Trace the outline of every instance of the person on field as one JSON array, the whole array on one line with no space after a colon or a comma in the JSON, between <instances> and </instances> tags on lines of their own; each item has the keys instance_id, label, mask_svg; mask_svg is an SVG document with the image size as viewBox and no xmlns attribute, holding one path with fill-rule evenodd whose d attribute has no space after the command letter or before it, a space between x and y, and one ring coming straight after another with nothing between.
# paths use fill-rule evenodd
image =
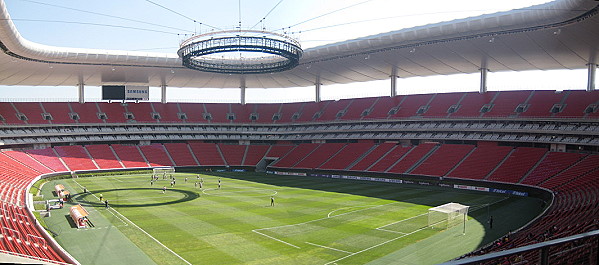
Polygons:
<instances>
[{"instance_id":1,"label":"person on field","mask_svg":"<svg viewBox=\"0 0 599 265\"><path fill-rule=\"evenodd\" d=\"M107 209L109 208L109 204L108 200L105 200L104 202L106 210Z\"/></svg>"},{"instance_id":2,"label":"person on field","mask_svg":"<svg viewBox=\"0 0 599 265\"><path fill-rule=\"evenodd\" d=\"M103 194L100 194L99 196L99 200L102 201L103 199Z\"/></svg>"},{"instance_id":3,"label":"person on field","mask_svg":"<svg viewBox=\"0 0 599 265\"><path fill-rule=\"evenodd\" d=\"M270 199L271 203L271 207L274 207L275 203L274 200L274 196L271 196Z\"/></svg>"},{"instance_id":4,"label":"person on field","mask_svg":"<svg viewBox=\"0 0 599 265\"><path fill-rule=\"evenodd\" d=\"M163 195L165 193L167 188L165 187L167 186L163 186L163 193L162 191Z\"/></svg>"}]
</instances>

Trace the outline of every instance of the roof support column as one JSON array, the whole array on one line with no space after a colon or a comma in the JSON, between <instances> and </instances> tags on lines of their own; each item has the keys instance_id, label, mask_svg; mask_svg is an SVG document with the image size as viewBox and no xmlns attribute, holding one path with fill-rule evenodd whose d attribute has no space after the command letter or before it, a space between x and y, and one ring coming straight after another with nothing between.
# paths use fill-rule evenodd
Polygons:
<instances>
[{"instance_id":1,"label":"roof support column","mask_svg":"<svg viewBox=\"0 0 599 265\"><path fill-rule=\"evenodd\" d=\"M320 77L318 77L316 78L315 87L315 102L321 102L321 86Z\"/></svg>"},{"instance_id":2,"label":"roof support column","mask_svg":"<svg viewBox=\"0 0 599 265\"><path fill-rule=\"evenodd\" d=\"M592 63L588 63L590 64L587 64L588 68L588 76L587 91L594 91L595 89L596 72L597 64Z\"/></svg>"},{"instance_id":3,"label":"roof support column","mask_svg":"<svg viewBox=\"0 0 599 265\"><path fill-rule=\"evenodd\" d=\"M240 100L242 105L245 105L246 103L246 84L245 77L242 75L240 78Z\"/></svg>"},{"instance_id":4,"label":"roof support column","mask_svg":"<svg viewBox=\"0 0 599 265\"><path fill-rule=\"evenodd\" d=\"M394 97L397 96L397 80L399 77L397 74L397 68L394 67L390 76L391 84L391 86L390 97Z\"/></svg>"},{"instance_id":5,"label":"roof support column","mask_svg":"<svg viewBox=\"0 0 599 265\"><path fill-rule=\"evenodd\" d=\"M166 104L167 103L166 96L166 86L167 88L166 84L162 83L164 84L161 84L161 102L162 104Z\"/></svg>"},{"instance_id":6,"label":"roof support column","mask_svg":"<svg viewBox=\"0 0 599 265\"><path fill-rule=\"evenodd\" d=\"M78 102L81 104L85 103L84 86L83 82L79 81L81 82L77 85L78 87Z\"/></svg>"},{"instance_id":7,"label":"roof support column","mask_svg":"<svg viewBox=\"0 0 599 265\"><path fill-rule=\"evenodd\" d=\"M488 68L481 68L480 71L480 86L479 93L481 93L482 94L487 92L487 78Z\"/></svg>"}]
</instances>

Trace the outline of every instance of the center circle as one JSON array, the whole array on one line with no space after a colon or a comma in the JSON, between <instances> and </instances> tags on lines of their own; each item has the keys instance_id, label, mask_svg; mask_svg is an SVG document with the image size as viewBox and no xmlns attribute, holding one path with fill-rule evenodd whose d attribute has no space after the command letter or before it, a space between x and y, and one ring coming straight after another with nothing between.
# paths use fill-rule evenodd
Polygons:
<instances>
[{"instance_id":1,"label":"center circle","mask_svg":"<svg viewBox=\"0 0 599 265\"><path fill-rule=\"evenodd\" d=\"M175 189L167 189L165 194L162 193L162 188L128 188L126 189L110 189L96 190L86 193L80 193L73 196L74 199L84 206L101 207L105 205L103 201L99 201L97 197L99 197L101 193L104 197L104 199L109 201L109 206L118 208L125 207L142 207L168 205L190 201L201 197L198 193L190 191ZM166 200L162 202L149 202L145 203L141 201L138 203L123 203L117 198L124 198L123 201L126 201L128 191L143 192L141 196L148 196L148 202L150 198L157 198L164 197ZM172 197L172 194L176 194L178 198L172 199L174 198L166 199L167 198ZM137 193L134 197L141 197ZM126 194L117 194L122 192Z\"/></svg>"},{"instance_id":2,"label":"center circle","mask_svg":"<svg viewBox=\"0 0 599 265\"><path fill-rule=\"evenodd\" d=\"M215 196L234 197L260 197L273 196L277 194L277 191L269 189L251 188L231 188L223 189L212 188L208 189L204 189L202 192L207 195Z\"/></svg>"}]
</instances>

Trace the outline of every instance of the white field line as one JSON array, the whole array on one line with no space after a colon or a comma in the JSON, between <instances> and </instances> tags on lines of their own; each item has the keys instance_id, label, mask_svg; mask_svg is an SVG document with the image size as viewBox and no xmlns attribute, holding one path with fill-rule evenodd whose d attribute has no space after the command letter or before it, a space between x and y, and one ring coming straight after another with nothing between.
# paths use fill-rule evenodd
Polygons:
<instances>
[{"instance_id":1,"label":"white field line","mask_svg":"<svg viewBox=\"0 0 599 265\"><path fill-rule=\"evenodd\" d=\"M376 208L393 204L399 203L401 202L392 202L394 203L390 203L376 206L368 208L356 210L333 216L334 217L326 217L312 220L296 224L285 225L272 227L256 229L255 229L251 231L283 243L297 248L301 248L292 244L268 235L258 232L259 231L263 230L267 230L285 227L289 227L301 225L319 221L335 217L346 215L348 214L366 210Z\"/></svg>"},{"instance_id":2,"label":"white field line","mask_svg":"<svg viewBox=\"0 0 599 265\"><path fill-rule=\"evenodd\" d=\"M334 248L321 245L316 244L309 242L305 242L305 243L315 246L323 248L332 250L346 253L351 254L353 254L353 252L346 251Z\"/></svg>"},{"instance_id":3,"label":"white field line","mask_svg":"<svg viewBox=\"0 0 599 265\"><path fill-rule=\"evenodd\" d=\"M111 209L125 220L145 234L160 245L177 257L187 264L191 265L191 263L186 260L175 252L166 246L148 233L137 225L121 214L117 211L109 207L109 211ZM74 181L75 183L81 187L83 187L75 180ZM94 193L92 193L93 196L97 198Z\"/></svg>"},{"instance_id":4,"label":"white field line","mask_svg":"<svg viewBox=\"0 0 599 265\"><path fill-rule=\"evenodd\" d=\"M118 216L109 210L112 208L108 208L109 212L123 223L126 225L124 226L128 226L128 223L126 222ZM83 186L79 184L76 180L73 179L74 182L82 188L83 188ZM99 200L99 199L95 194L91 193L92 196Z\"/></svg>"},{"instance_id":5,"label":"white field line","mask_svg":"<svg viewBox=\"0 0 599 265\"><path fill-rule=\"evenodd\" d=\"M425 215L429 214L428 213L424 213L422 214L408 218L401 220L388 224L381 226L375 229L378 229L392 225L402 222L415 218Z\"/></svg>"},{"instance_id":6,"label":"white field line","mask_svg":"<svg viewBox=\"0 0 599 265\"><path fill-rule=\"evenodd\" d=\"M265 234L257 231L257 229L255 229L251 231L253 232L269 238L285 244L299 249L301 248L297 246L282 240L276 238Z\"/></svg>"},{"instance_id":7,"label":"white field line","mask_svg":"<svg viewBox=\"0 0 599 265\"><path fill-rule=\"evenodd\" d=\"M397 231L384 229L380 228L376 228L376 230L378 230L388 232L400 234L404 234L404 235L407 233L399 232Z\"/></svg>"},{"instance_id":8,"label":"white field line","mask_svg":"<svg viewBox=\"0 0 599 265\"><path fill-rule=\"evenodd\" d=\"M331 216L333 213L341 210L355 208L359 208L370 207L374 205L366 205L364 206L351 206L339 208L332 211L328 213L327 218L333 217L335 216Z\"/></svg>"},{"instance_id":9,"label":"white field line","mask_svg":"<svg viewBox=\"0 0 599 265\"><path fill-rule=\"evenodd\" d=\"M352 256L369 250L399 239L415 233L428 228L428 226L416 230L398 237L396 238L391 239L378 244L359 251L348 255L344 257L329 262L324 264L327 265L332 264ZM402 233L400 232L385 230L381 229L381 228L413 218L424 215L429 213L427 213L412 217L402 220L386 225L380 227L375 229L391 232L398 233ZM508 199L508 197L506 197L502 199L485 205L489 206L500 202L501 202ZM485 207L483 207L472 211L475 211L483 208Z\"/></svg>"},{"instance_id":10,"label":"white field line","mask_svg":"<svg viewBox=\"0 0 599 265\"><path fill-rule=\"evenodd\" d=\"M380 246L396 240L402 238L420 231L425 229L428 227L423 227L425 228L421 228L414 231L400 236L383 242L367 248L353 253L343 257L336 260L330 261L332 262L325 263L325 265L332 264L352 256L369 250Z\"/></svg>"}]
</instances>

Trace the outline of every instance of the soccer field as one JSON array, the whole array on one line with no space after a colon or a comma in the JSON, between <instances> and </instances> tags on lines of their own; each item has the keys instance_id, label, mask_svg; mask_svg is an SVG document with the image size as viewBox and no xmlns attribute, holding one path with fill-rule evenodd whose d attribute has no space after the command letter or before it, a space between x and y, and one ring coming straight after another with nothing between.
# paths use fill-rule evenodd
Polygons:
<instances>
[{"instance_id":1,"label":"soccer field","mask_svg":"<svg viewBox=\"0 0 599 265\"><path fill-rule=\"evenodd\" d=\"M90 211L90 219L96 227L77 230L68 220L68 209L55 210L45 221L49 228L58 235L55 239L82 264L295 264L432 264L448 260L475 249L526 223L540 212L538 200L530 198L511 198L489 194L432 188L428 189L408 185L307 177L279 176L254 173L216 173L209 175L202 174L203 188L195 184L198 180L195 174L176 173L176 185L171 188L170 181L161 179L150 185L150 175L125 175L56 180L47 183L43 190L45 196L51 196L52 187L59 182L73 193L73 204L80 203ZM461 226L443 230L427 228L427 209L453 201L472 206L464 235ZM495 220L493 230L485 226L488 215L493 215ZM99 199L100 194L109 201L110 209L106 209ZM217 189L219 178L223 187ZM271 195L276 205L271 206ZM162 190L163 186L168 187L165 194ZM84 195L83 187L90 191Z\"/></svg>"}]
</instances>

